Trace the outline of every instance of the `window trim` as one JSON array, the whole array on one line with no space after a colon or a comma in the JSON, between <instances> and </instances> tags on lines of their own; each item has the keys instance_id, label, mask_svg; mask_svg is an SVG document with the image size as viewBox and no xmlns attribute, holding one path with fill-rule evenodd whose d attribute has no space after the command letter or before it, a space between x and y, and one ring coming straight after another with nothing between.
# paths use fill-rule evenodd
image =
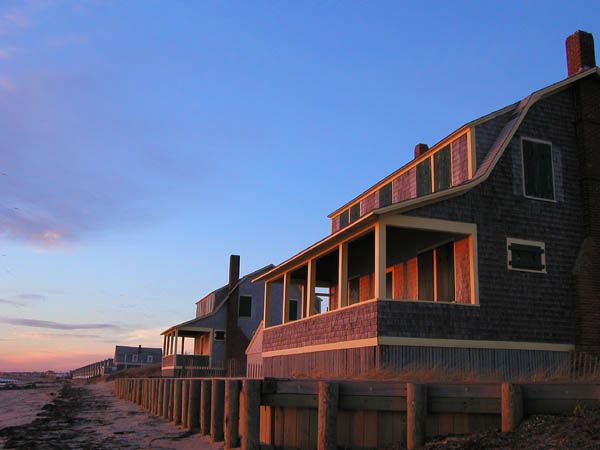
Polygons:
<instances>
[{"instance_id":1,"label":"window trim","mask_svg":"<svg viewBox=\"0 0 600 450\"><path fill-rule=\"evenodd\" d=\"M522 188L523 196L528 199L544 201L553 203L557 203L556 196L556 188L554 162L554 151L552 142L540 139L525 136L521 136L520 139L521 161L521 174ZM552 171L552 177L553 199L544 198L532 196L526 194L525 177L524 151L523 147L523 140L534 142L550 145L550 159Z\"/></svg>"},{"instance_id":2,"label":"window trim","mask_svg":"<svg viewBox=\"0 0 600 450\"><path fill-rule=\"evenodd\" d=\"M243 294L245 295L240 294L239 296L238 307L238 318L247 319L252 319L253 317L252 299L253 299L252 295ZM248 316L244 315L243 317L240 313L241 303L241 297L249 297L250 299L250 315Z\"/></svg>"},{"instance_id":3,"label":"window trim","mask_svg":"<svg viewBox=\"0 0 600 450\"><path fill-rule=\"evenodd\" d=\"M542 274L547 274L546 254L545 243L546 242L518 239L519 238L506 237L506 249L507 253L506 260L506 265L508 270L518 271L525 272ZM541 255L541 262L544 267L542 270L525 269L521 268L516 268L512 267L509 263L512 259L512 251L509 247L512 243L517 244L540 247L543 251Z\"/></svg>"},{"instance_id":4,"label":"window trim","mask_svg":"<svg viewBox=\"0 0 600 450\"><path fill-rule=\"evenodd\" d=\"M216 329L214 330L213 331L213 339L214 341L225 342L227 338L227 335L226 330L222 329ZM216 337L218 332L223 332L224 334L224 338L222 339L217 339L217 337Z\"/></svg>"}]
</instances>

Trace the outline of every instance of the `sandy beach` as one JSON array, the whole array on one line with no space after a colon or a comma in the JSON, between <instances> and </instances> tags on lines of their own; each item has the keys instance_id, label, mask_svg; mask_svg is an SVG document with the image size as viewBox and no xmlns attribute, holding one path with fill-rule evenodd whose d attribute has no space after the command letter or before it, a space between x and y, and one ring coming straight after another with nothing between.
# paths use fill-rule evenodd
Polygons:
<instances>
[{"instance_id":1,"label":"sandy beach","mask_svg":"<svg viewBox=\"0 0 600 450\"><path fill-rule=\"evenodd\" d=\"M221 450L224 444L210 444L208 437L202 437L198 434L192 434L149 414L139 406L114 398L112 391L112 383L101 382L93 385L85 385L70 383L55 386L55 395L48 395L48 391L36 390L5 391L0 393L0 402L9 397L12 407L12 415L18 415L21 419L16 422L3 412L0 418L0 448L41 449L78 449L83 448L106 449L202 449ZM10 391L13 396L2 396Z\"/></svg>"}]
</instances>

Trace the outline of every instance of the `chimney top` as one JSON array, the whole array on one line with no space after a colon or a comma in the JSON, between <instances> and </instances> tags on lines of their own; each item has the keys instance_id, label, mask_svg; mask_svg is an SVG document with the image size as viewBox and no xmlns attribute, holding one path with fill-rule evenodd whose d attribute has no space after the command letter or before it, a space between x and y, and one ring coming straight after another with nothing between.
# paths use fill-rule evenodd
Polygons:
<instances>
[{"instance_id":1,"label":"chimney top","mask_svg":"<svg viewBox=\"0 0 600 450\"><path fill-rule=\"evenodd\" d=\"M416 145L414 149L414 154L415 158L417 158L427 151L429 148L427 144L420 143Z\"/></svg>"},{"instance_id":2,"label":"chimney top","mask_svg":"<svg viewBox=\"0 0 600 450\"><path fill-rule=\"evenodd\" d=\"M574 75L582 71L596 66L595 58L594 43L592 34L579 30L567 37L565 44L566 46L566 51L568 72L568 76Z\"/></svg>"}]
</instances>

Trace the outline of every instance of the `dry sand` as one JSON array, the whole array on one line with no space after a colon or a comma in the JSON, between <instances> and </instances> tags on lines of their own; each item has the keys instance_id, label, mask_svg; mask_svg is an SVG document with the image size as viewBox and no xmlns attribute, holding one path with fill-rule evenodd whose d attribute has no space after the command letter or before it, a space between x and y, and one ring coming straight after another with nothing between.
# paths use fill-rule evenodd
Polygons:
<instances>
[{"instance_id":1,"label":"dry sand","mask_svg":"<svg viewBox=\"0 0 600 450\"><path fill-rule=\"evenodd\" d=\"M46 405L34 421L27 424L0 429L0 446L7 448L34 449L82 449L199 449L222 450L223 444L210 444L208 438L186 432L148 413L138 406L115 398L112 392L112 383L101 383L91 385L82 385L66 383L50 404ZM32 409L35 403L30 402Z\"/></svg>"}]
</instances>

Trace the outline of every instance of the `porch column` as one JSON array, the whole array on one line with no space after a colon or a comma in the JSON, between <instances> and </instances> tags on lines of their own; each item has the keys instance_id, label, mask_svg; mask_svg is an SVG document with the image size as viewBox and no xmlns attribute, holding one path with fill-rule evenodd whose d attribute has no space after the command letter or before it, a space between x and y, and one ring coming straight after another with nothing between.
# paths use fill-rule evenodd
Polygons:
<instances>
[{"instance_id":1,"label":"porch column","mask_svg":"<svg viewBox=\"0 0 600 450\"><path fill-rule=\"evenodd\" d=\"M283 297L282 320L282 324L289 322L289 292L291 277L291 272L285 272L284 276L283 289Z\"/></svg>"},{"instance_id":2,"label":"porch column","mask_svg":"<svg viewBox=\"0 0 600 450\"><path fill-rule=\"evenodd\" d=\"M306 318L316 314L315 302L316 294L315 296L316 278L316 260L313 259L308 261L307 268L307 280L306 303Z\"/></svg>"},{"instance_id":3,"label":"porch column","mask_svg":"<svg viewBox=\"0 0 600 450\"><path fill-rule=\"evenodd\" d=\"M164 337L166 338L165 347L165 353L166 355L170 355L170 334L168 334Z\"/></svg>"},{"instance_id":4,"label":"porch column","mask_svg":"<svg viewBox=\"0 0 600 450\"><path fill-rule=\"evenodd\" d=\"M178 330L176 330L174 338L174 353L176 356L177 352L177 347L179 335L178 334Z\"/></svg>"},{"instance_id":5,"label":"porch column","mask_svg":"<svg viewBox=\"0 0 600 450\"><path fill-rule=\"evenodd\" d=\"M181 341L181 353L182 355L186 353L184 351L185 345L185 338L186 337L182 336Z\"/></svg>"},{"instance_id":6,"label":"porch column","mask_svg":"<svg viewBox=\"0 0 600 450\"><path fill-rule=\"evenodd\" d=\"M163 335L163 342L162 351L162 355L165 356L166 352L166 335Z\"/></svg>"},{"instance_id":7,"label":"porch column","mask_svg":"<svg viewBox=\"0 0 600 450\"><path fill-rule=\"evenodd\" d=\"M347 293L348 279L347 280L348 272L348 244L346 243L339 244L338 253L339 257L338 266L338 281L337 296L338 308L344 307L348 305L348 297Z\"/></svg>"},{"instance_id":8,"label":"porch column","mask_svg":"<svg viewBox=\"0 0 600 450\"><path fill-rule=\"evenodd\" d=\"M269 326L269 322L270 296L270 282L266 281L265 280L264 287L264 311L263 315L264 321L263 327L266 328Z\"/></svg>"},{"instance_id":9,"label":"porch column","mask_svg":"<svg viewBox=\"0 0 600 450\"><path fill-rule=\"evenodd\" d=\"M386 225L381 223L381 221L376 223L375 230L375 266L374 295L377 299L386 297Z\"/></svg>"}]
</instances>

